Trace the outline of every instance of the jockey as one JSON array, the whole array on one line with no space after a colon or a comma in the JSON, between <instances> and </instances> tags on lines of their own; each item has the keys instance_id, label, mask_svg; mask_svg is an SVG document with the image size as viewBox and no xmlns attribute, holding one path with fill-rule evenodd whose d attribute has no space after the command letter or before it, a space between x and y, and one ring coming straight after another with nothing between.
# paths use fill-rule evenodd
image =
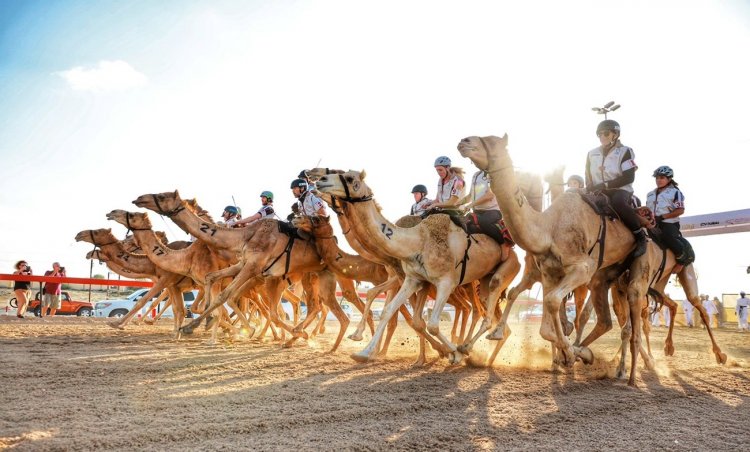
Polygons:
<instances>
[{"instance_id":1,"label":"jockey","mask_svg":"<svg viewBox=\"0 0 750 452\"><path fill-rule=\"evenodd\" d=\"M291 182L291 187L294 197L298 199L299 214L309 216L329 217L325 203L308 189L308 183L303 179L298 178Z\"/></svg>"},{"instance_id":2,"label":"jockey","mask_svg":"<svg viewBox=\"0 0 750 452\"><path fill-rule=\"evenodd\" d=\"M262 218L272 218L275 213L273 206L273 193L269 191L264 191L260 194L261 202L262 206L256 213L249 217L245 219L240 220L235 223L236 226L241 226L258 220Z\"/></svg>"},{"instance_id":3,"label":"jockey","mask_svg":"<svg viewBox=\"0 0 750 452\"><path fill-rule=\"evenodd\" d=\"M620 126L615 120L604 120L597 126L596 133L602 145L588 152L586 164L586 187L588 192L602 192L608 196L612 207L618 215L623 223L633 233L636 242L633 256L637 257L645 253L647 245L646 234L641 228L640 220L631 205L633 190L632 186L637 168L634 158L634 151L620 142Z\"/></svg>"},{"instance_id":4,"label":"jockey","mask_svg":"<svg viewBox=\"0 0 750 452\"><path fill-rule=\"evenodd\" d=\"M411 192L413 194L415 202L411 208L410 215L420 215L428 210L428 206L431 201L427 197L427 188L423 185L419 184L414 186Z\"/></svg>"},{"instance_id":5,"label":"jockey","mask_svg":"<svg viewBox=\"0 0 750 452\"><path fill-rule=\"evenodd\" d=\"M568 187L565 192L579 193L583 191L584 185L584 178L579 175L571 175L568 179L566 183Z\"/></svg>"},{"instance_id":6,"label":"jockey","mask_svg":"<svg viewBox=\"0 0 750 452\"><path fill-rule=\"evenodd\" d=\"M474 216L481 232L482 233L492 238L501 245L507 244L501 230L500 222L502 218L498 203L494 194L490 188L490 178L487 172L483 170L479 170L473 176L469 194L458 201L460 206L466 204L465 208L471 208L473 211L466 216L470 217ZM507 250L503 248L503 261L507 254Z\"/></svg>"},{"instance_id":7,"label":"jockey","mask_svg":"<svg viewBox=\"0 0 750 452\"><path fill-rule=\"evenodd\" d=\"M438 188L435 200L431 201L428 205L429 209L439 208L446 210L454 210L458 204L460 199L464 197L465 191L465 184L463 178L463 169L456 167L452 167L450 157L442 156L436 159L434 163L435 170L439 176Z\"/></svg>"},{"instance_id":8,"label":"jockey","mask_svg":"<svg viewBox=\"0 0 750 452\"><path fill-rule=\"evenodd\" d=\"M223 222L218 222L217 224L223 225L227 227L232 227L236 224L239 219L240 211L238 207L229 205L231 206L226 206L222 214Z\"/></svg>"},{"instance_id":9,"label":"jockey","mask_svg":"<svg viewBox=\"0 0 750 452\"><path fill-rule=\"evenodd\" d=\"M661 230L663 242L675 255L678 264L684 265L686 256L683 243L679 240L681 236L679 218L684 212L684 196L678 187L678 183L673 180L674 172L669 166L660 166L653 173L657 188L648 193L646 204L654 214L657 226Z\"/></svg>"}]
</instances>

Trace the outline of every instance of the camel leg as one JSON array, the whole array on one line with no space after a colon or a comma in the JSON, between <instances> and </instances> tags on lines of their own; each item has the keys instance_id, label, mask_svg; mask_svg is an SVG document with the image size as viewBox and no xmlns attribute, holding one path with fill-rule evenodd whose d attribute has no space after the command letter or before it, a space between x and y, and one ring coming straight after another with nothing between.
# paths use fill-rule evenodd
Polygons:
<instances>
[{"instance_id":1,"label":"camel leg","mask_svg":"<svg viewBox=\"0 0 750 452\"><path fill-rule=\"evenodd\" d=\"M355 341L361 341L363 338L363 333L366 327L369 323L368 319L372 319L371 309L371 305L374 300L380 293L388 291L389 295L384 304L387 305L392 299L394 294L393 289L397 288L399 283L398 278L394 277L389 279L385 282L368 290L367 293L367 298L362 317L355 331L348 338Z\"/></svg>"},{"instance_id":2,"label":"camel leg","mask_svg":"<svg viewBox=\"0 0 750 452\"><path fill-rule=\"evenodd\" d=\"M338 281L341 288L343 297L353 305L356 309L362 313L362 320L365 321L370 330L370 334L374 333L374 322L370 313L366 312L366 306L358 296L356 289L352 280L348 279L338 278Z\"/></svg>"},{"instance_id":3,"label":"camel leg","mask_svg":"<svg viewBox=\"0 0 750 452\"><path fill-rule=\"evenodd\" d=\"M158 307L163 298L164 297L160 297L153 301L150 306L146 309L146 313L141 319L142 322L149 325L153 325L162 315L172 304L172 299L170 298L167 300L163 308L153 317L149 317L151 312Z\"/></svg>"},{"instance_id":4,"label":"camel leg","mask_svg":"<svg viewBox=\"0 0 750 452\"><path fill-rule=\"evenodd\" d=\"M631 346L631 367L628 385L636 387L635 377L636 373L637 360L641 347L641 318L640 314L641 300L645 298L645 292L640 288L637 283L631 284L628 289L628 299L631 327L632 327Z\"/></svg>"},{"instance_id":5,"label":"camel leg","mask_svg":"<svg viewBox=\"0 0 750 452\"><path fill-rule=\"evenodd\" d=\"M562 299L575 288L585 283L591 279L589 266L584 264L568 266L564 277L556 284L543 284L547 287L553 286L553 289L546 292L543 297L543 316L540 334L559 350L561 359L560 363L567 367L571 367L575 362L576 357L579 353L586 362L594 358L590 351L583 344L577 354L567 336L565 336L558 312Z\"/></svg>"},{"instance_id":6,"label":"camel leg","mask_svg":"<svg viewBox=\"0 0 750 452\"><path fill-rule=\"evenodd\" d=\"M520 269L520 263L515 253L511 252L507 260L502 263L491 282L490 288L492 293L493 283L497 282L498 286L494 289L497 293L497 298L508 287L517 274ZM507 322L514 302L508 300L504 311L498 325L487 337L487 339L503 341L507 339L506 332L508 332Z\"/></svg>"},{"instance_id":7,"label":"camel leg","mask_svg":"<svg viewBox=\"0 0 750 452\"><path fill-rule=\"evenodd\" d=\"M694 271L693 264L684 267L678 275L678 278L685 291L689 301L699 313L712 343L712 349L715 355L718 364L725 364L727 360L727 355L722 352L714 337L707 313L700 300L697 287L697 278Z\"/></svg>"},{"instance_id":8,"label":"camel leg","mask_svg":"<svg viewBox=\"0 0 750 452\"><path fill-rule=\"evenodd\" d=\"M612 328L612 322L607 295L609 284L606 274L606 270L601 270L595 274L589 285L590 290L590 294L584 311L591 311L589 305L593 306L597 316L596 324L593 329L580 344L581 347L586 347ZM623 319L628 318L624 313L628 308L624 299L622 305ZM584 314L582 320L588 321L588 314ZM625 299L627 295L623 292L621 296ZM625 325L625 320L621 320L621 325Z\"/></svg>"},{"instance_id":9,"label":"camel leg","mask_svg":"<svg viewBox=\"0 0 750 452\"><path fill-rule=\"evenodd\" d=\"M323 304L321 307L320 316L314 329L310 334L311 339L319 334L325 334L325 323L329 310L330 310L327 305Z\"/></svg>"},{"instance_id":10,"label":"camel leg","mask_svg":"<svg viewBox=\"0 0 750 452\"><path fill-rule=\"evenodd\" d=\"M441 332L439 327L440 323L440 315L451 293L456 286L452 279L449 277L443 279L435 284L436 288L436 292L435 303L427 327L427 332L438 339L448 351L448 356L450 364L457 364L461 362L465 356L462 352L458 351L457 346L452 342Z\"/></svg>"},{"instance_id":11,"label":"camel leg","mask_svg":"<svg viewBox=\"0 0 750 452\"><path fill-rule=\"evenodd\" d=\"M384 341L380 346L377 357L382 357L386 356L393 335L398 325L398 313L389 320ZM411 316L408 310L404 304L399 310L406 321L410 323L413 321Z\"/></svg>"},{"instance_id":12,"label":"camel leg","mask_svg":"<svg viewBox=\"0 0 750 452\"><path fill-rule=\"evenodd\" d=\"M585 285L577 287L574 291L574 301L576 309L576 313L574 321L574 326L576 333L576 343L579 342L582 335L582 331L586 323L582 323L582 316L586 299L588 292L588 287ZM588 321L588 315L585 320Z\"/></svg>"},{"instance_id":13,"label":"camel leg","mask_svg":"<svg viewBox=\"0 0 750 452\"><path fill-rule=\"evenodd\" d=\"M582 340L585 327L589 320L592 310L594 310L594 304L590 295L580 311L580 315L577 307L576 314L576 319L578 323L579 327L576 328L576 338L573 346L580 346ZM577 299L575 303L578 303Z\"/></svg>"},{"instance_id":14,"label":"camel leg","mask_svg":"<svg viewBox=\"0 0 750 452\"><path fill-rule=\"evenodd\" d=\"M143 296L138 301L130 311L124 316L121 319L108 322L109 326L122 330L129 322L148 302L152 298L159 295L159 301L163 300L169 293L165 290L163 294L159 294L168 286L176 283L176 275L172 275L164 278L159 278L152 288Z\"/></svg>"},{"instance_id":15,"label":"camel leg","mask_svg":"<svg viewBox=\"0 0 750 452\"><path fill-rule=\"evenodd\" d=\"M668 333L667 337L665 341L665 346L664 351L666 356L674 356L674 349L672 336L674 324L675 317L677 312L677 303L670 298L664 295L664 304L666 304L670 312L670 319ZM649 347L650 350L650 344Z\"/></svg>"},{"instance_id":16,"label":"camel leg","mask_svg":"<svg viewBox=\"0 0 750 452\"><path fill-rule=\"evenodd\" d=\"M333 313L340 323L340 329L334 344L328 353L334 353L339 346L342 340L350 322L349 318L343 310L335 296L336 284L336 280L333 274L329 272L321 272L319 275L319 292L322 303ZM324 323L327 312L326 309L322 320Z\"/></svg>"},{"instance_id":17,"label":"camel leg","mask_svg":"<svg viewBox=\"0 0 750 452\"><path fill-rule=\"evenodd\" d=\"M360 362L365 362L370 360L376 351L388 322L396 312L407 300L413 294L422 287L423 283L415 278L407 277L404 281L401 287L391 303L386 306L377 327L374 335L366 347L361 351L350 355L354 360Z\"/></svg>"}]
</instances>

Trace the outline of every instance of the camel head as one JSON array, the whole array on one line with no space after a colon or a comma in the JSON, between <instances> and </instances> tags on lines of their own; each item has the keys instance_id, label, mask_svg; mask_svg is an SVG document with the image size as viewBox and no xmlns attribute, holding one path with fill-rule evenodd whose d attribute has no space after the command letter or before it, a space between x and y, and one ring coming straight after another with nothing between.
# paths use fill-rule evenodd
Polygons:
<instances>
[{"instance_id":1,"label":"camel head","mask_svg":"<svg viewBox=\"0 0 750 452\"><path fill-rule=\"evenodd\" d=\"M316 183L317 190L323 193L327 193L345 201L354 202L361 200L369 200L372 196L372 192L368 186L364 183L365 175L365 171L349 171L339 174L329 174L321 176Z\"/></svg>"},{"instance_id":2,"label":"camel head","mask_svg":"<svg viewBox=\"0 0 750 452\"><path fill-rule=\"evenodd\" d=\"M107 245L118 241L111 232L111 228L107 229L101 228L103 229L89 230L83 230L78 233L75 238L76 241L82 241L90 243L94 245L101 246Z\"/></svg>"},{"instance_id":3,"label":"camel head","mask_svg":"<svg viewBox=\"0 0 750 452\"><path fill-rule=\"evenodd\" d=\"M326 168L314 168L309 170L304 170L310 180L316 181L322 177L327 175L338 174L342 174L346 171L341 170Z\"/></svg>"},{"instance_id":4,"label":"camel head","mask_svg":"<svg viewBox=\"0 0 750 452\"><path fill-rule=\"evenodd\" d=\"M293 218L292 223L293 226L306 232L311 233L313 228L312 217L301 215L303 216L298 216Z\"/></svg>"},{"instance_id":5,"label":"camel head","mask_svg":"<svg viewBox=\"0 0 750 452\"><path fill-rule=\"evenodd\" d=\"M551 185L565 185L564 177L563 177L565 166L558 166L549 172L544 174L543 178L545 182Z\"/></svg>"},{"instance_id":6,"label":"camel head","mask_svg":"<svg viewBox=\"0 0 750 452\"><path fill-rule=\"evenodd\" d=\"M161 215L171 216L178 212L183 206L183 201L180 197L178 190L173 191L175 192L168 192L152 194L146 194L140 196L132 203L139 207L148 209L160 214Z\"/></svg>"},{"instance_id":7,"label":"camel head","mask_svg":"<svg viewBox=\"0 0 750 452\"><path fill-rule=\"evenodd\" d=\"M503 137L490 136L484 137L480 137L474 136L465 138L459 142L457 148L461 155L472 160L476 167L486 171L490 169L490 162L501 156L507 156L507 149L508 137L506 133Z\"/></svg>"},{"instance_id":8,"label":"camel head","mask_svg":"<svg viewBox=\"0 0 750 452\"><path fill-rule=\"evenodd\" d=\"M138 212L134 213L125 211L125 210L116 209L107 214L107 219L115 221L121 224L131 230L148 230L152 228L152 226L147 214Z\"/></svg>"}]
</instances>

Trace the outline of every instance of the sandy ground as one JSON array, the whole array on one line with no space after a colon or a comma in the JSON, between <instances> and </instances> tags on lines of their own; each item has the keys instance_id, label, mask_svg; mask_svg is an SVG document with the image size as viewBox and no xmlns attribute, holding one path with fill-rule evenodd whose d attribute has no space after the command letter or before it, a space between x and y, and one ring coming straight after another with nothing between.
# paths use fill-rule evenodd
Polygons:
<instances>
[{"instance_id":1,"label":"sandy ground","mask_svg":"<svg viewBox=\"0 0 750 452\"><path fill-rule=\"evenodd\" d=\"M517 325L495 368L448 366L444 359L420 368L412 368L416 342L402 324L387 358L365 365L354 363L348 355L363 346L345 339L339 352L326 354L339 325L329 322L325 335L284 350L277 343L246 341L207 346L204 330L176 343L171 337L169 320L153 326L133 325L123 332L109 328L102 319L70 318L41 319L0 316L0 449L31 450L362 450L401 449L474 450L479 449L580 450L635 449L747 450L750 438L750 335L722 329L717 338L730 359L725 367L715 364L704 330L680 328L675 333L677 355L663 357L664 328L653 333L657 371L640 370L637 390L611 378L620 332L611 332L593 346L598 361L589 367L578 362L571 371L551 373L548 346L538 337L538 325Z\"/></svg>"}]
</instances>

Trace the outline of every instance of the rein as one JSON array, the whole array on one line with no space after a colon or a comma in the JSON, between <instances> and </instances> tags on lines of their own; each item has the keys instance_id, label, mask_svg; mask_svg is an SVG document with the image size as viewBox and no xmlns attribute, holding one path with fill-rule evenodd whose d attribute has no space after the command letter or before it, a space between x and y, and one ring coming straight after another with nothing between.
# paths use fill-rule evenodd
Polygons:
<instances>
[{"instance_id":1,"label":"rein","mask_svg":"<svg viewBox=\"0 0 750 452\"><path fill-rule=\"evenodd\" d=\"M171 218L173 216L185 209L186 208L182 205L179 206L173 210L168 212L163 209L160 205L158 199L156 195L151 195L156 206L158 210L156 211L161 215L163 215Z\"/></svg>"},{"instance_id":2,"label":"rein","mask_svg":"<svg viewBox=\"0 0 750 452\"><path fill-rule=\"evenodd\" d=\"M351 198L349 187L342 174L339 174L339 178L344 188L345 193L345 197L341 199L348 202L355 203L361 202L365 202L373 200L373 196L371 195L365 196L361 198Z\"/></svg>"}]
</instances>

